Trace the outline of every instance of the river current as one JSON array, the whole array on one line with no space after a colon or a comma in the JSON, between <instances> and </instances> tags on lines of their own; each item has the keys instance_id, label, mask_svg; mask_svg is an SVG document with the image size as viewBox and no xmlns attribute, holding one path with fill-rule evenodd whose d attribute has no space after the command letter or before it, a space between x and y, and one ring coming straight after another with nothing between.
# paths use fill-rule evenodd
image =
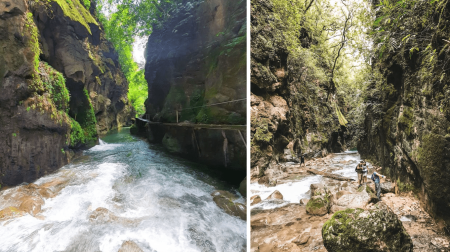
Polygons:
<instances>
[{"instance_id":1,"label":"river current","mask_svg":"<svg viewBox=\"0 0 450 252\"><path fill-rule=\"evenodd\" d=\"M68 179L68 183L55 197L46 199L39 216L34 217L29 214L0 222L0 251L118 251L124 241L134 241L143 251L219 251L241 251L246 245L246 222L236 217L228 215L214 203L210 194L216 190L233 190L232 185L228 184L215 176L202 166L167 154L160 146L150 144L129 135L128 128L105 136L99 144L88 150L70 164L63 167L53 174L38 179L34 184L41 185L56 178ZM97 208L105 208L115 217L100 221L92 221L91 215ZM15 188L0 191L4 193ZM238 201L245 203L242 197ZM4 208L0 200L0 209Z\"/></svg>"},{"instance_id":2,"label":"river current","mask_svg":"<svg viewBox=\"0 0 450 252\"><path fill-rule=\"evenodd\" d=\"M321 183L324 178L320 175L310 175L301 179L276 185L277 186L269 187L256 183L250 184L250 190L251 196L255 195L259 195L263 201L250 207L253 209L272 209L284 206L290 203L299 203L300 199L304 198L309 199L310 197L310 185L316 183ZM357 173L355 172L355 168L361 156L355 151L347 151L342 153L337 153L331 154L332 156L330 160L333 163L332 166L341 168L340 169L332 172L333 173L357 180ZM276 190L278 190L283 196L283 200L264 200ZM343 165L340 161L346 161ZM369 166L372 165L368 163Z\"/></svg>"}]
</instances>

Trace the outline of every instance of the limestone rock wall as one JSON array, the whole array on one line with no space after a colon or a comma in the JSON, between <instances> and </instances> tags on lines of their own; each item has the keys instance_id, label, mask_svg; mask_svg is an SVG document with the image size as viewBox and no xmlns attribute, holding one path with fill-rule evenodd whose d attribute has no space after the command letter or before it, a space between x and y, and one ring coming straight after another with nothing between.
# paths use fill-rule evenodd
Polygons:
<instances>
[{"instance_id":1,"label":"limestone rock wall","mask_svg":"<svg viewBox=\"0 0 450 252\"><path fill-rule=\"evenodd\" d=\"M304 153L307 157L320 156L332 152L338 152L342 150L345 143L344 129L340 128L334 109L327 101L326 83L319 83L307 74L308 70L304 63L302 58L291 55L283 42L285 27L274 15L273 3L269 0L252 0L251 21L251 140L251 167L256 169L258 176L262 176L271 163L274 164L279 161L289 161L296 158L297 153ZM301 32L304 36L299 38L303 47L308 48L311 43L315 43L306 30Z\"/></svg>"},{"instance_id":2,"label":"limestone rock wall","mask_svg":"<svg viewBox=\"0 0 450 252\"><path fill-rule=\"evenodd\" d=\"M80 121L89 119L93 127L92 135L96 140L96 135L105 133L111 129L127 123L133 114L132 108L127 99L127 82L121 72L114 49L104 38L101 29L92 13L85 9L78 0L70 1L72 5L65 1L28 1L20 0L12 1L0 0L0 167L0 185L14 185L24 182L30 182L61 167L69 162L72 151L84 147L87 143L74 145L71 134L73 129L73 119ZM95 9L94 3L91 3L91 12ZM60 4L67 9L65 13Z\"/></svg>"},{"instance_id":3,"label":"limestone rock wall","mask_svg":"<svg viewBox=\"0 0 450 252\"><path fill-rule=\"evenodd\" d=\"M439 219L444 220L449 232L450 222L450 187L448 182L450 178L450 83L448 66L448 42L444 41L450 36L447 26L450 15L448 4L438 6L423 2L414 7L414 11L407 13L402 20L403 27L392 28L388 30L392 36L392 40L403 41L396 46L386 51L384 56L375 58L373 65L375 76L379 76L369 87L367 91L367 105L365 123L365 133L358 145L358 150L362 156L383 167L383 172L411 190L420 197L425 209ZM409 34L410 39L402 40L404 34ZM432 27L424 30L423 26ZM427 20L424 24L421 20Z\"/></svg>"},{"instance_id":4,"label":"limestone rock wall","mask_svg":"<svg viewBox=\"0 0 450 252\"><path fill-rule=\"evenodd\" d=\"M161 26L154 29L148 40L146 51L145 77L148 83L148 99L146 103L147 118L154 121L171 122L176 122L176 110L182 110L179 114L179 121L189 121L194 123L217 124L237 124L244 125L246 121L246 110L247 100L241 100L247 97L246 78L246 0L231 1L227 0L195 0L193 1L184 1L177 10L171 13L171 17ZM200 108L197 107L224 102L225 104ZM234 100L240 100L236 102L226 103Z\"/></svg>"}]
</instances>

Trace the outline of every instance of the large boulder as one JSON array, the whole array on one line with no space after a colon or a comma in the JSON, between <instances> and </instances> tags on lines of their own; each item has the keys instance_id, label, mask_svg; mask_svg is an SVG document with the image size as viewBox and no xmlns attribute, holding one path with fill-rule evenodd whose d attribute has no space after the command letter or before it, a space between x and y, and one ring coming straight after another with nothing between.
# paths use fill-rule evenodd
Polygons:
<instances>
[{"instance_id":1,"label":"large boulder","mask_svg":"<svg viewBox=\"0 0 450 252\"><path fill-rule=\"evenodd\" d=\"M306 212L311 215L315 215L322 216L328 213L331 206L331 202L329 198L324 196L314 196L307 202L306 207Z\"/></svg>"},{"instance_id":2,"label":"large boulder","mask_svg":"<svg viewBox=\"0 0 450 252\"><path fill-rule=\"evenodd\" d=\"M382 194L383 193L395 193L395 184L391 182L385 182L380 184Z\"/></svg>"},{"instance_id":3,"label":"large boulder","mask_svg":"<svg viewBox=\"0 0 450 252\"><path fill-rule=\"evenodd\" d=\"M367 191L363 190L362 192L352 193L343 193L335 196L339 196L339 198L333 198L333 205L335 205L348 208L363 208L370 202L371 198L371 197Z\"/></svg>"},{"instance_id":4,"label":"large boulder","mask_svg":"<svg viewBox=\"0 0 450 252\"><path fill-rule=\"evenodd\" d=\"M246 220L246 206L243 204L236 202L232 201L237 198L237 196L231 193L224 191L216 191L211 194L213 196L213 200L216 204L216 205L224 210L227 214L241 218L242 220Z\"/></svg>"},{"instance_id":5,"label":"large boulder","mask_svg":"<svg viewBox=\"0 0 450 252\"><path fill-rule=\"evenodd\" d=\"M277 190L275 190L272 194L267 197L266 200L275 199L279 199L283 200L283 195Z\"/></svg>"},{"instance_id":6,"label":"large boulder","mask_svg":"<svg viewBox=\"0 0 450 252\"><path fill-rule=\"evenodd\" d=\"M247 187L247 177L245 177L240 184L239 189L240 194L244 197L246 197Z\"/></svg>"},{"instance_id":7,"label":"large boulder","mask_svg":"<svg viewBox=\"0 0 450 252\"><path fill-rule=\"evenodd\" d=\"M394 212L388 207L384 203L380 202L373 206L369 210L357 209L348 209L334 213L332 217L322 226L322 235L325 248L329 251L338 252L354 252L369 251L376 252L380 251L387 252L413 252L413 244L411 238Z\"/></svg>"}]
</instances>

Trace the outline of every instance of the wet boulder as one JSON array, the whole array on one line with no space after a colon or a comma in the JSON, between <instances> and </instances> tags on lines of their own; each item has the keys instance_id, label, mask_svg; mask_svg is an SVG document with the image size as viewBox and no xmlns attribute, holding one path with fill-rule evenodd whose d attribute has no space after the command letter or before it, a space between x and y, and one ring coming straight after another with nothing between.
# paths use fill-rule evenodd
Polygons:
<instances>
[{"instance_id":1,"label":"wet boulder","mask_svg":"<svg viewBox=\"0 0 450 252\"><path fill-rule=\"evenodd\" d=\"M411 238L394 212L385 204L381 202L371 207L369 210L357 209L348 209L334 213L332 217L322 226L322 236L325 248L329 251L340 252L358 252L362 251L385 252L413 252L413 244Z\"/></svg>"},{"instance_id":2,"label":"wet boulder","mask_svg":"<svg viewBox=\"0 0 450 252\"><path fill-rule=\"evenodd\" d=\"M277 190L275 190L271 195L266 198L266 200L275 199L279 199L283 200L283 195Z\"/></svg>"},{"instance_id":3,"label":"wet boulder","mask_svg":"<svg viewBox=\"0 0 450 252\"><path fill-rule=\"evenodd\" d=\"M391 182L385 182L380 184L381 189L381 193L395 193L395 184Z\"/></svg>"},{"instance_id":4,"label":"wet boulder","mask_svg":"<svg viewBox=\"0 0 450 252\"><path fill-rule=\"evenodd\" d=\"M247 177L245 177L243 181L240 183L239 190L240 194L244 197L246 197L247 187Z\"/></svg>"},{"instance_id":5,"label":"wet boulder","mask_svg":"<svg viewBox=\"0 0 450 252\"><path fill-rule=\"evenodd\" d=\"M120 252L143 252L143 251L135 242L131 241L124 241L122 244L121 248L117 251Z\"/></svg>"},{"instance_id":6,"label":"wet boulder","mask_svg":"<svg viewBox=\"0 0 450 252\"><path fill-rule=\"evenodd\" d=\"M34 196L30 196L32 197L25 197L21 199L23 200L19 207L19 210L26 212L33 216L36 216L41 210L41 206L44 205L44 201L42 198Z\"/></svg>"},{"instance_id":7,"label":"wet boulder","mask_svg":"<svg viewBox=\"0 0 450 252\"><path fill-rule=\"evenodd\" d=\"M246 220L246 207L243 203L234 202L235 199L237 199L237 196L229 192L223 191L216 191L211 194L213 196L213 200L216 204L216 205L224 210L227 214L241 218L242 220Z\"/></svg>"},{"instance_id":8,"label":"wet boulder","mask_svg":"<svg viewBox=\"0 0 450 252\"><path fill-rule=\"evenodd\" d=\"M9 219L11 218L23 216L26 213L20 210L15 207L10 207L12 206L8 207L7 207L1 210L0 211L0 221L3 220Z\"/></svg>"},{"instance_id":9,"label":"wet boulder","mask_svg":"<svg viewBox=\"0 0 450 252\"><path fill-rule=\"evenodd\" d=\"M254 205L260 202L261 202L261 197L258 195L254 195L256 196L252 196L250 199L251 203L251 205Z\"/></svg>"},{"instance_id":10,"label":"wet boulder","mask_svg":"<svg viewBox=\"0 0 450 252\"><path fill-rule=\"evenodd\" d=\"M306 205L306 212L311 215L315 215L322 216L328 213L331 206L331 202L329 198L324 196L313 196L308 202Z\"/></svg>"}]
</instances>

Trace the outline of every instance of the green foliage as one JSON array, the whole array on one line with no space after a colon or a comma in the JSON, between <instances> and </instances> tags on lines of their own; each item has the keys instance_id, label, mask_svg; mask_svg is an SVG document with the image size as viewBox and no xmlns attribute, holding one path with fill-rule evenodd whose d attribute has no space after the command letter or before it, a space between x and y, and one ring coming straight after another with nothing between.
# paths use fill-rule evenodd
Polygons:
<instances>
[{"instance_id":1,"label":"green foliage","mask_svg":"<svg viewBox=\"0 0 450 252\"><path fill-rule=\"evenodd\" d=\"M84 5L85 3L86 8L81 4L79 0L51 0L55 2L60 6L64 13L64 15L68 17L74 21L78 22L84 26L88 31L92 35L91 30L89 26L89 23L96 25L98 25L97 21L95 20L87 9L89 9L90 8L86 6L86 2L89 2L89 7L90 5L90 1L88 0L84 0Z\"/></svg>"},{"instance_id":2,"label":"green foliage","mask_svg":"<svg viewBox=\"0 0 450 252\"><path fill-rule=\"evenodd\" d=\"M90 0L83 0L83 4L86 8L88 11L90 8L91 4Z\"/></svg>"},{"instance_id":3,"label":"green foliage","mask_svg":"<svg viewBox=\"0 0 450 252\"><path fill-rule=\"evenodd\" d=\"M86 139L85 134L79 123L72 118L71 119L71 125L70 142L70 146L73 147L77 146L78 144L82 144L86 143Z\"/></svg>"},{"instance_id":4,"label":"green foliage","mask_svg":"<svg viewBox=\"0 0 450 252\"><path fill-rule=\"evenodd\" d=\"M33 18L33 14L29 11L26 15L26 18L25 27L28 31L30 33L31 37L29 41L29 45L31 49L34 54L34 62L35 72L37 73L40 71L38 70L39 64L39 58L41 51L39 45L39 33L37 27L34 22Z\"/></svg>"},{"instance_id":5,"label":"green foliage","mask_svg":"<svg viewBox=\"0 0 450 252\"><path fill-rule=\"evenodd\" d=\"M129 100L135 109L138 115L145 114L145 108L144 103L148 95L148 86L144 74L144 70L138 68L138 66L133 59L132 53L134 37L138 28L137 24L132 22L130 19L134 20L127 5L132 3L124 4L117 6L118 11L112 14L107 18L99 11L104 7L101 4L97 5L98 16L100 21L103 25L106 37L114 46L115 49L119 56L119 62L122 70L129 84L128 97Z\"/></svg>"},{"instance_id":6,"label":"green foliage","mask_svg":"<svg viewBox=\"0 0 450 252\"><path fill-rule=\"evenodd\" d=\"M403 183L399 180L401 179L397 179L397 185L400 192L408 192L413 191L411 192L417 193L418 190L416 189L412 183Z\"/></svg>"}]
</instances>

